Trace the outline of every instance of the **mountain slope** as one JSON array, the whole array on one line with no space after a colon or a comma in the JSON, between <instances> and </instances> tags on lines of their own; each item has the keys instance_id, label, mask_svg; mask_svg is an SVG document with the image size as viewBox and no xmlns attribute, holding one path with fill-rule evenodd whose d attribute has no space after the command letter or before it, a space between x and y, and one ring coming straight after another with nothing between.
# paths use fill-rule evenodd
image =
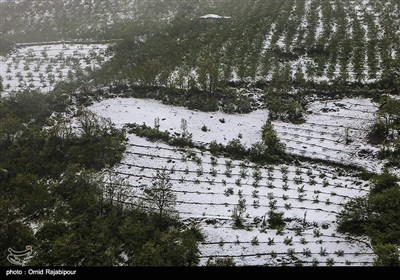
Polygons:
<instances>
[{"instance_id":1,"label":"mountain slope","mask_svg":"<svg viewBox=\"0 0 400 280\"><path fill-rule=\"evenodd\" d=\"M400 70L399 1L366 1L358 0L350 2L337 0L328 2L321 0L299 1L289 1L219 1L215 3L214 12L233 17L216 23L202 22L197 18L211 9L199 9L195 11L179 12L167 27L155 29L143 36L138 27L129 33L125 41L116 47L116 57L104 71L115 74L110 79L128 79L134 84L178 87L188 89L196 86L204 90L214 91L230 82L256 83L275 82L280 87L290 87L294 84L302 86L307 83L312 86L319 85L345 85L352 84L355 88L367 85L371 88L387 89L397 91L395 82Z\"/></svg>"}]
</instances>

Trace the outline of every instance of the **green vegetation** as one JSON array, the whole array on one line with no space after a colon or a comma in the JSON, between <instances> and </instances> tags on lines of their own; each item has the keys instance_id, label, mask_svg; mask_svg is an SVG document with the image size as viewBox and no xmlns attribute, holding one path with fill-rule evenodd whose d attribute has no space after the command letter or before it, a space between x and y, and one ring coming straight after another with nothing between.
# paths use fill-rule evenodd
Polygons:
<instances>
[{"instance_id":1,"label":"green vegetation","mask_svg":"<svg viewBox=\"0 0 400 280\"><path fill-rule=\"evenodd\" d=\"M267 221L270 228L273 229L283 229L286 224L283 217L284 217L284 213L282 212L277 212L272 210L268 212L268 217Z\"/></svg>"},{"instance_id":2,"label":"green vegetation","mask_svg":"<svg viewBox=\"0 0 400 280\"><path fill-rule=\"evenodd\" d=\"M220 110L227 113L247 113L257 108L268 108L270 121L279 120L296 124L303 123L308 101L316 97L336 98L355 95L374 98L380 105L376 121L371 127L369 142L382 146L379 157L389 161L389 167L400 167L400 100L386 96L400 94L400 48L398 0L372 1L358 9L362 1L312 0L308 9L305 1L278 1L272 0L240 1L223 0L113 1L22 1L0 3L1 28L0 54L9 53L16 42L63 40L120 40L107 51L114 56L100 70L92 71L86 77L77 65L76 74L67 74L70 81L58 84L52 94L44 95L34 92L22 92L0 99L0 225L0 265L8 265L5 257L10 244L20 249L31 243L37 254L30 265L130 265L168 265L191 266L199 263L198 242L202 240L200 230L194 225L187 226L178 220L175 209L176 199L168 172L164 170L155 173L152 186L145 186L141 204L125 190L120 178L103 178L103 172L119 163L125 150L125 130L117 130L110 122L82 109L94 100L116 96L157 99L164 103L209 112ZM350 200L338 216L338 231L356 236L368 236L376 254L375 266L398 266L400 239L400 191L397 178L387 170L371 178L373 187L368 195ZM213 142L207 147L195 144L187 128L187 122L182 119L180 135L160 131L159 118L153 128L136 124L127 125L126 130L150 141L162 141L172 146L209 150L213 155L251 161L258 164L275 164L290 161L270 122L262 127L262 142L246 148L240 141L240 136L225 145ZM239 201L233 207L231 216L234 228L249 229L247 206L258 208L261 200L254 191L254 202L247 205L242 190L238 190ZM281 235L290 219L277 210L280 206L271 193L263 223ZM207 13L217 13L232 17L215 23L199 21L198 16ZM232 258L207 260L209 266L235 266ZM233 178L237 187L244 186L249 175L243 166L239 178ZM70 104L80 108L75 116L77 127L73 126L68 117ZM289 190L288 167L282 166L283 191ZM300 169L291 180L299 186L304 182ZM205 172L198 157L197 185ZM306 200L304 187L299 187L297 201L302 202ZM225 176L237 176L227 162ZM268 189L277 188L270 171ZM324 174L319 174L324 188L330 186ZM261 174L254 174L254 188L261 180ZM294 260L296 252L290 247L286 254ZM233 196L234 188L226 188L224 195ZM286 237L283 244L293 246L292 238ZM327 250L321 246L320 257L328 256ZM257 247L260 242L255 236L250 244ZM291 203L284 203L285 210L295 209ZM311 176L308 184L318 186L317 181ZM335 265L335 259L327 258L326 265ZM219 171L216 167L209 172L215 178ZM324 235L315 228L314 239ZM0 76L0 92L6 78ZM321 198L321 203L333 204L329 199ZM304 255L310 257L312 253L304 249ZM320 204L317 194L312 201ZM272 251L270 256L275 259L278 255ZM293 199L283 194L283 200ZM26 64L23 71L28 71L30 66ZM272 238L267 245L275 244ZM202 132L209 132L205 125ZM316 266L320 260L312 260Z\"/></svg>"},{"instance_id":3,"label":"green vegetation","mask_svg":"<svg viewBox=\"0 0 400 280\"><path fill-rule=\"evenodd\" d=\"M172 191L172 185L170 176L164 168L162 171L157 171L154 177L152 186L148 187L144 192L145 196L145 199L149 205L149 208L154 210L158 215L161 222L164 220L165 216L171 215L171 212L173 212L176 205L176 195Z\"/></svg>"},{"instance_id":4,"label":"green vegetation","mask_svg":"<svg viewBox=\"0 0 400 280\"><path fill-rule=\"evenodd\" d=\"M10 1L4 3L0 3L3 32L5 36L16 42L32 42L83 39L83 40L118 39L124 34L129 26L137 24L151 26L162 23L159 19L167 15L172 9L176 7L176 1L159 1L159 3L144 1L121 0L117 2L108 0L99 1L91 0L66 2L49 0L37 1L22 0L17 3ZM152 16L146 16L150 13Z\"/></svg>"},{"instance_id":5,"label":"green vegetation","mask_svg":"<svg viewBox=\"0 0 400 280\"><path fill-rule=\"evenodd\" d=\"M399 265L400 261L400 257L398 249L400 245L400 189L398 183L398 178L386 171L380 175L376 176L372 179L373 188L369 196L356 198L345 204L344 209L338 216L338 231L344 233L349 233L356 236L367 236L371 239L371 243L377 256L375 264L384 266L393 265Z\"/></svg>"},{"instance_id":6,"label":"green vegetation","mask_svg":"<svg viewBox=\"0 0 400 280\"><path fill-rule=\"evenodd\" d=\"M197 243L201 235L196 227L186 227L173 216L165 212L166 207L158 208L158 212L149 211L141 205L133 203L126 204L127 195L117 179L103 180L99 173L101 169L111 167L120 161L125 150L125 133L114 128L109 121L99 118L87 111L81 111L77 117L77 127L73 128L66 117L62 117L64 108L58 108L62 100L52 94L44 95L33 92L22 92L8 98L0 99L0 216L1 222L0 265L9 265L6 258L7 250L10 246L16 249L32 245L37 255L31 261L31 265L107 266L116 265L196 265L198 261ZM156 188L162 185L163 181L155 181ZM148 197L156 197L155 188Z\"/></svg>"},{"instance_id":7,"label":"green vegetation","mask_svg":"<svg viewBox=\"0 0 400 280\"><path fill-rule=\"evenodd\" d=\"M206 1L185 1L185 6L172 18L170 24L152 30L145 35L136 28L124 37L124 41L114 47L115 56L100 72L95 75L95 79L100 85L115 81L132 88L139 86L165 89L173 95L167 99L173 99L175 89L179 89L180 93L190 99L193 92L211 99L226 100L231 90L248 86L262 90L268 99L275 94L277 104L271 103L274 115L296 121L300 121L304 106L301 96L315 93L334 97L352 93L372 96L378 91L397 92L398 88L396 69L400 66L399 55L392 55L392 49L399 49L399 40L395 33L398 29L396 24L399 14L389 15L388 10L395 10L396 1L376 2L370 4L371 12L364 9L362 19L357 14L357 9L350 4L337 1L326 3L321 0L312 1L311 7L307 10L304 3L297 1L233 1L223 0L211 4ZM233 17L217 24L199 23L198 16L211 10L210 6L214 12ZM321 35L317 33L319 17L318 8L322 11L321 21L324 27ZM380 15L382 27L378 26L374 19L376 12ZM369 38L365 39L363 25L368 26ZM382 57L382 63L378 69L378 57ZM303 19L308 23L306 30L302 23ZM376 76L379 69L383 71L381 77ZM368 71L364 73L364 65L368 65ZM287 98L282 98L280 94L286 94ZM381 39L377 34L384 34Z\"/></svg>"},{"instance_id":8,"label":"green vegetation","mask_svg":"<svg viewBox=\"0 0 400 280\"><path fill-rule=\"evenodd\" d=\"M0 33L0 55L2 55L10 52L13 48L13 46L14 44L8 40L3 36Z\"/></svg>"},{"instance_id":9,"label":"green vegetation","mask_svg":"<svg viewBox=\"0 0 400 280\"><path fill-rule=\"evenodd\" d=\"M376 122L371 126L369 134L369 143L377 145L381 145L381 149L379 153L379 159L388 159L388 166L400 167L400 139L399 135L400 129L400 100L398 100L388 96L382 96L378 101L379 105L380 103L379 110L377 116Z\"/></svg>"},{"instance_id":10,"label":"green vegetation","mask_svg":"<svg viewBox=\"0 0 400 280\"><path fill-rule=\"evenodd\" d=\"M275 133L271 124L267 123L262 129L263 138L263 142L254 144L249 148L244 147L238 139L231 140L227 145L220 144L215 141L211 142L208 149L215 156L222 156L229 157L233 159L239 159L243 160L247 159L258 164L279 163L289 159L285 152L283 144L279 140ZM152 128L144 124L141 125L135 124L127 124L126 126L128 133L135 134L140 137L143 137L152 142L158 141L162 141L170 145L180 147L187 147L191 148L195 147L205 151L205 146L197 144L192 141L192 135L188 133L172 134L168 131L161 131L157 128Z\"/></svg>"}]
</instances>

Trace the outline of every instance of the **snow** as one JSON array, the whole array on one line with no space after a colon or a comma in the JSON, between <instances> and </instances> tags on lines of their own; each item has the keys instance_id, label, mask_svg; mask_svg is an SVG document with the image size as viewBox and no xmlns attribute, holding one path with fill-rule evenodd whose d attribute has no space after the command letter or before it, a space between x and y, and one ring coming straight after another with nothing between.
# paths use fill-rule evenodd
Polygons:
<instances>
[{"instance_id":1,"label":"snow","mask_svg":"<svg viewBox=\"0 0 400 280\"><path fill-rule=\"evenodd\" d=\"M316 33L315 37L317 41L323 34L324 29L323 18L322 8L320 5L318 8L318 20L316 28Z\"/></svg>"},{"instance_id":2,"label":"snow","mask_svg":"<svg viewBox=\"0 0 400 280\"><path fill-rule=\"evenodd\" d=\"M160 131L168 130L172 133L181 133L182 131L180 127L182 118L188 121L188 132L193 134L193 140L197 142L208 143L215 140L219 143L226 144L230 141L238 138L240 133L242 138L240 140L242 144L248 147L257 142L261 141L261 128L268 119L268 110L258 110L246 115L231 115L220 112L207 113L189 110L181 107L176 107L165 105L158 101L132 98L117 98L101 101L88 108L103 117L110 118L118 127L122 127L125 123L136 123L141 124L145 123L148 126L154 127L154 122L156 118L160 118ZM205 132L201 130L203 126L207 127L209 131ZM225 123L220 122L224 119Z\"/></svg>"},{"instance_id":3,"label":"snow","mask_svg":"<svg viewBox=\"0 0 400 280\"><path fill-rule=\"evenodd\" d=\"M121 163L112 170L119 176L125 188L127 202L138 204L144 199L143 190L150 185L156 171L163 169L170 171L173 192L177 197L176 209L182 221L199 223L206 240L200 244L200 264L204 266L210 257L232 257L237 265L279 265L283 263L294 264L293 256L297 258L305 265L311 265L316 262L323 266L330 264L337 265L371 265L374 256L367 240L362 238L351 241L344 235L337 233L336 226L336 216L342 209L344 203L353 197L366 195L369 191L369 182L353 178L351 173L320 164L316 165L305 163L297 167L293 165L257 166L247 162L233 161L194 149L178 149L159 142L154 143L133 135L128 135L128 148ZM131 98L119 98L96 103L88 109L104 117L109 118L119 127L135 122L153 126L155 118L159 117L161 129L173 132L180 132L181 119L187 119L189 131L196 141L207 142L214 140L224 143L242 133L243 137L242 142L248 145L260 141L260 130L267 118L267 111L259 111L246 115L227 115L219 112L209 113L190 111L184 108L167 106L157 101ZM268 219L269 210L284 212L287 223L282 232L263 226L262 221ZM244 229L233 228L232 211L237 206L239 199L245 199ZM347 99L339 101L349 108L353 108L373 112L375 106L368 100ZM309 109L317 112L322 108L330 108L334 106L328 102L314 102ZM354 125L355 121L343 118L343 125ZM329 130L322 127L314 134L319 135ZM209 132L200 131L203 124L210 128ZM331 117L333 122L334 111L326 114ZM318 120L310 117L307 124ZM258 244L250 242L255 238L258 240ZM219 118L224 118L226 123L219 122ZM256 179L255 172L259 172L260 178ZM320 123L326 124L326 119L322 119Z\"/></svg>"},{"instance_id":4,"label":"snow","mask_svg":"<svg viewBox=\"0 0 400 280\"><path fill-rule=\"evenodd\" d=\"M264 41L263 44L263 50L262 54L264 55L266 51L267 50L269 49L271 45L271 41L276 28L276 24L275 22L271 24L270 31L266 36Z\"/></svg>"},{"instance_id":5,"label":"snow","mask_svg":"<svg viewBox=\"0 0 400 280\"><path fill-rule=\"evenodd\" d=\"M313 158L325 160L343 164L350 164L365 168L371 171L379 172L383 166L383 162L377 159L377 154L379 149L367 143L367 136L369 128L375 121L375 115L378 109L377 105L372 103L370 99L352 98L346 98L341 100L312 102L308 107L308 113L304 124L297 125L279 122L273 122L277 134L283 143L285 143L289 153L306 156ZM347 144L345 140L349 140Z\"/></svg>"},{"instance_id":6,"label":"snow","mask_svg":"<svg viewBox=\"0 0 400 280\"><path fill-rule=\"evenodd\" d=\"M204 265L210 256L232 256L238 265L279 265L271 257L271 252L276 252L282 260L293 263L286 255L288 249L293 249L296 256L307 265L315 257L322 265L326 265L327 258L333 258L336 265L343 265L348 261L358 265L370 265L372 261L372 251L364 240L350 242L346 237L336 232L336 215L342 208L342 203L355 196L365 195L369 189L368 182L355 180L348 175L338 175L336 170L328 167L305 164L299 168L290 165L257 167L251 164L238 161L232 161L231 176L226 176L228 158L214 158L207 152L203 153L195 149L186 150L178 149L159 143L152 143L131 134L128 139L130 144L122 163L113 170L123 181L127 191L126 198L132 203L137 203L143 200L143 190L150 185L156 171L163 168L171 172L172 189L177 197L176 209L183 221L194 221L200 224L205 240L200 246L201 264ZM292 219L281 233L254 223L256 218L262 220L269 217L267 213L272 209L284 213L285 218ZM246 200L245 224L249 229L234 229L231 216L233 209L241 197ZM262 178L256 183L253 174L258 169ZM310 250L312 258L303 256L303 250ZM252 245L251 241L256 236L260 245ZM201 160L200 164L191 157L193 153ZM297 177L304 179L302 183L296 182ZM225 194L229 188L234 194ZM302 227L301 231L296 233L296 227ZM274 240L274 244L267 245L269 240ZM344 256L337 256L340 251L344 252ZM310 184L311 180L315 180L315 184ZM247 174L245 177L241 176L243 172ZM291 238L292 242L284 243ZM305 220L307 224L301 224Z\"/></svg>"},{"instance_id":7,"label":"snow","mask_svg":"<svg viewBox=\"0 0 400 280\"><path fill-rule=\"evenodd\" d=\"M199 17L201 19L229 19L232 17L226 16L222 16L214 14L209 14Z\"/></svg>"},{"instance_id":8,"label":"snow","mask_svg":"<svg viewBox=\"0 0 400 280\"><path fill-rule=\"evenodd\" d=\"M105 52L109 45L105 44L50 44L44 44L20 47L15 51L6 57L0 56L0 73L3 78L4 96L14 91L29 89L36 90L46 93L52 90L57 82L71 78L75 78L79 71L85 73L87 68L94 70L98 68L108 59Z\"/></svg>"}]
</instances>

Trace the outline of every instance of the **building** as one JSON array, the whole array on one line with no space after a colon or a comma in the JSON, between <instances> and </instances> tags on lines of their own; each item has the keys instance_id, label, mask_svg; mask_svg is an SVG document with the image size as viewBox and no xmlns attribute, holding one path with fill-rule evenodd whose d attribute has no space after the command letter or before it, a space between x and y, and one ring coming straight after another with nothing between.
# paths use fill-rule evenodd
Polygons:
<instances>
[{"instance_id":1,"label":"building","mask_svg":"<svg viewBox=\"0 0 400 280\"><path fill-rule=\"evenodd\" d=\"M209 14L199 17L199 20L203 22L210 23L215 23L220 22L224 20L231 19L231 17L227 16L222 16L214 14Z\"/></svg>"}]
</instances>

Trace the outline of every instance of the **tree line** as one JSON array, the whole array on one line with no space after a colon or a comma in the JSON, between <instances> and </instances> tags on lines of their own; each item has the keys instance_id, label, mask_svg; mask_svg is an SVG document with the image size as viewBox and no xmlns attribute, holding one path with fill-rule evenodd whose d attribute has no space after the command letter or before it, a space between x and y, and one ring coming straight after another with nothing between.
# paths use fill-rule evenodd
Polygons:
<instances>
[{"instance_id":1,"label":"tree line","mask_svg":"<svg viewBox=\"0 0 400 280\"><path fill-rule=\"evenodd\" d=\"M198 242L203 237L197 227L182 224L174 213L166 210L168 205L158 205L154 195L167 186L161 175L155 174L155 189L148 194L149 205L143 205L136 202L127 204L124 195L128 190L121 187L119 179L100 172L106 168L110 168L120 161L125 150L125 132L114 128L108 120L102 119L83 109L78 114L75 128L63 114L68 103L59 96L51 95L44 95L34 92L21 92L6 98L0 98L0 221L1 226L0 231L0 264L4 266L11 265L7 261L8 248L18 250L28 245L32 246L36 256L30 260L29 265L107 266L122 265L136 266L159 265L195 265L199 262Z\"/></svg>"}]
</instances>

